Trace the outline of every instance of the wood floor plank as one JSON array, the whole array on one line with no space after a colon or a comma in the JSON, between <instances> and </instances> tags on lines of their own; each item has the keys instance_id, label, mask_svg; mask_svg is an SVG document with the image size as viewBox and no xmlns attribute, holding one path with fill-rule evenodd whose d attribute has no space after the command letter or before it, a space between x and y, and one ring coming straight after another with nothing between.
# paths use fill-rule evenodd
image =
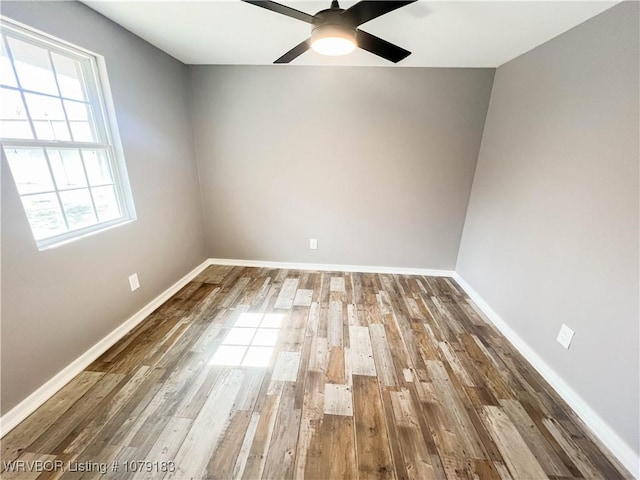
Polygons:
<instances>
[{"instance_id":1,"label":"wood floor plank","mask_svg":"<svg viewBox=\"0 0 640 480\"><path fill-rule=\"evenodd\" d=\"M345 281L344 277L331 276L330 281L330 291L334 291L343 292L345 291Z\"/></svg>"},{"instance_id":2,"label":"wood floor plank","mask_svg":"<svg viewBox=\"0 0 640 480\"><path fill-rule=\"evenodd\" d=\"M166 479L202 478L209 460L219 441L228 423L233 404L242 384L243 374L241 370L229 370L222 373L196 419L193 421L193 425L175 456L176 469L167 475Z\"/></svg>"},{"instance_id":3,"label":"wood floor plank","mask_svg":"<svg viewBox=\"0 0 640 480\"><path fill-rule=\"evenodd\" d=\"M292 382L296 380L300 361L300 352L290 352L286 351L284 352L280 352L277 358L272 375L272 381L288 381Z\"/></svg>"},{"instance_id":4,"label":"wood floor plank","mask_svg":"<svg viewBox=\"0 0 640 480\"><path fill-rule=\"evenodd\" d=\"M230 476L234 480L242 478L250 452L251 446L253 442L257 429L260 418L261 418L260 413L254 411L251 415L248 425L244 433L243 441L235 461L233 469Z\"/></svg>"},{"instance_id":5,"label":"wood floor plank","mask_svg":"<svg viewBox=\"0 0 640 480\"><path fill-rule=\"evenodd\" d=\"M300 479L304 479L305 469L306 468L307 456L310 446L313 433L318 427L312 426L320 422L318 420L314 420L307 418L303 415L301 419L299 433L294 460L294 465L293 478Z\"/></svg>"},{"instance_id":6,"label":"wood floor plank","mask_svg":"<svg viewBox=\"0 0 640 480\"><path fill-rule=\"evenodd\" d=\"M246 369L244 372L244 380L241 389L242 394L237 396L233 408L235 410L242 410L252 412L254 409L259 397L261 388L266 376L266 369L257 368L255 369Z\"/></svg>"},{"instance_id":7,"label":"wood floor plank","mask_svg":"<svg viewBox=\"0 0 640 480\"><path fill-rule=\"evenodd\" d=\"M263 478L267 479L288 478L292 478L295 465L295 455L300 427L301 411L294 408L295 394L295 385L291 384L287 384L284 389L281 398L276 419L274 424L272 437L266 458Z\"/></svg>"},{"instance_id":8,"label":"wood floor plank","mask_svg":"<svg viewBox=\"0 0 640 480\"><path fill-rule=\"evenodd\" d=\"M215 450L210 460L206 470L206 478L224 480L233 478L235 466L242 448L245 435L252 417L251 412L247 411L236 410L232 412L228 427L218 446Z\"/></svg>"},{"instance_id":9,"label":"wood floor plank","mask_svg":"<svg viewBox=\"0 0 640 480\"><path fill-rule=\"evenodd\" d=\"M299 281L296 277L295 279L286 279L282 287L274 305L274 308L279 309L288 309L292 307L296 294L298 282Z\"/></svg>"},{"instance_id":10,"label":"wood floor plank","mask_svg":"<svg viewBox=\"0 0 640 480\"><path fill-rule=\"evenodd\" d=\"M400 445L399 436L399 428L396 423L393 412L393 407L391 397L391 391L388 389L381 390L382 404L385 417L387 434L389 439L389 444L392 456L395 474L396 478L400 480L408 479L409 476Z\"/></svg>"},{"instance_id":11,"label":"wood floor plank","mask_svg":"<svg viewBox=\"0 0 640 480\"><path fill-rule=\"evenodd\" d=\"M341 479L345 478L517 480L626 479L632 478L591 434L563 400L486 319L455 281L449 278L367 273L310 271L213 265L208 267L0 441L3 462L39 460L113 465L127 462L172 463L177 470L99 471L15 471L8 462L1 478L52 480L108 479Z\"/></svg>"},{"instance_id":12,"label":"wood floor plank","mask_svg":"<svg viewBox=\"0 0 640 480\"><path fill-rule=\"evenodd\" d=\"M519 402L515 400L501 400L501 405L503 410L507 414L529 448L540 464L547 475L559 477L571 477L572 475L544 438Z\"/></svg>"},{"instance_id":13,"label":"wood floor plank","mask_svg":"<svg viewBox=\"0 0 640 480\"><path fill-rule=\"evenodd\" d=\"M213 386L224 368L215 366L217 367L203 367L197 376L186 385L181 394L181 399L173 416L194 419L195 419L206 401Z\"/></svg>"},{"instance_id":14,"label":"wood floor plank","mask_svg":"<svg viewBox=\"0 0 640 480\"><path fill-rule=\"evenodd\" d=\"M548 478L542 467L525 442L509 418L499 407L491 406L486 406L483 410L483 418L492 435L505 459L508 468L511 474L515 478L527 478L544 479Z\"/></svg>"},{"instance_id":15,"label":"wood floor plank","mask_svg":"<svg viewBox=\"0 0 640 480\"><path fill-rule=\"evenodd\" d=\"M233 305L249 282L251 280L247 277L241 277L233 283L231 289L223 288L223 297L221 302L219 306L223 308L227 308ZM240 275L239 271L236 275Z\"/></svg>"},{"instance_id":16,"label":"wood floor plank","mask_svg":"<svg viewBox=\"0 0 640 480\"><path fill-rule=\"evenodd\" d=\"M171 462L174 458L192 426L193 420L188 418L171 417L167 424L149 452L146 458L151 462ZM132 476L134 480L147 480L163 478L165 474L161 469L155 469L149 472L144 469Z\"/></svg>"},{"instance_id":17,"label":"wood floor plank","mask_svg":"<svg viewBox=\"0 0 640 480\"><path fill-rule=\"evenodd\" d=\"M114 395L123 380L124 376L120 374L106 374L99 379L81 398L74 403L73 408L68 409L58 418L46 428L41 429L39 437L26 448L33 453L45 453L58 455L62 454L65 447L74 437L74 433L85 424L88 414L93 411L107 398ZM3 460L11 460L11 456L3 457Z\"/></svg>"},{"instance_id":18,"label":"wood floor plank","mask_svg":"<svg viewBox=\"0 0 640 480\"><path fill-rule=\"evenodd\" d=\"M329 348L327 338L323 337L313 337L311 344L311 349L308 367L309 371L313 371L325 373L327 369L328 355Z\"/></svg>"},{"instance_id":19,"label":"wood floor plank","mask_svg":"<svg viewBox=\"0 0 640 480\"><path fill-rule=\"evenodd\" d=\"M63 449L65 453L77 452L99 435L101 431L118 413L131 399L135 395L136 391L152 372L153 370L145 366L141 366L136 373L127 380L118 391L98 414L77 434L72 442Z\"/></svg>"},{"instance_id":20,"label":"wood floor plank","mask_svg":"<svg viewBox=\"0 0 640 480\"><path fill-rule=\"evenodd\" d=\"M327 363L326 380L327 383L344 384L346 383L345 370L345 349L342 347L332 347L329 352L328 365Z\"/></svg>"},{"instance_id":21,"label":"wood floor plank","mask_svg":"<svg viewBox=\"0 0 640 480\"><path fill-rule=\"evenodd\" d=\"M470 387L476 386L468 373L453 350L448 342L439 342L439 346L444 355L444 357L458 378L466 385Z\"/></svg>"},{"instance_id":22,"label":"wood floor plank","mask_svg":"<svg viewBox=\"0 0 640 480\"><path fill-rule=\"evenodd\" d=\"M255 431L247 459L245 463L245 467L242 471L241 478L248 480L261 478L264 470L266 458L266 454L269 448L276 419L280 400L280 395L268 395L260 411Z\"/></svg>"},{"instance_id":23,"label":"wood floor plank","mask_svg":"<svg viewBox=\"0 0 640 480\"><path fill-rule=\"evenodd\" d=\"M20 424L19 428L14 429L2 438L1 442L2 460L9 461L18 458L21 453L39 437L60 417L73 407L77 401L103 377L104 373L100 372L86 371L82 372L50 399ZM4 471L4 465L0 465L0 471Z\"/></svg>"},{"instance_id":24,"label":"wood floor plank","mask_svg":"<svg viewBox=\"0 0 640 480\"><path fill-rule=\"evenodd\" d=\"M598 446L600 442L592 431L583 429L579 427L580 421L576 420L576 422L570 422L566 421L562 422L562 426L581 451L603 476L610 480L621 480L625 477L620 473L624 468L619 460L615 458L611 452L601 450ZM575 412L568 411L571 418L577 418Z\"/></svg>"},{"instance_id":25,"label":"wood floor plank","mask_svg":"<svg viewBox=\"0 0 640 480\"><path fill-rule=\"evenodd\" d=\"M318 332L318 328L320 312L320 304L317 302L312 302L310 306L308 319L306 331L306 335L317 339Z\"/></svg>"},{"instance_id":26,"label":"wood floor plank","mask_svg":"<svg viewBox=\"0 0 640 480\"><path fill-rule=\"evenodd\" d=\"M375 363L375 369L382 387L398 386L398 381L392 355L387 338L384 324L370 324L369 329L373 354ZM410 369L403 369L403 375L405 371L410 372Z\"/></svg>"},{"instance_id":27,"label":"wood floor plank","mask_svg":"<svg viewBox=\"0 0 640 480\"><path fill-rule=\"evenodd\" d=\"M484 453L476 432L466 410L462 399L458 396L457 392L452 385L452 381L441 362L433 361L426 362L428 371L432 379L435 390L439 399L440 405L446 408L444 410L463 450L471 458L480 459L484 458Z\"/></svg>"},{"instance_id":28,"label":"wood floor plank","mask_svg":"<svg viewBox=\"0 0 640 480\"><path fill-rule=\"evenodd\" d=\"M306 326L309 316L309 308L301 306L293 306L287 319L283 319L283 323L287 325L286 329L280 332L279 345L284 350L296 352L300 352L306 335Z\"/></svg>"},{"instance_id":29,"label":"wood floor plank","mask_svg":"<svg viewBox=\"0 0 640 480\"><path fill-rule=\"evenodd\" d=\"M398 392L392 391L390 394L395 422L398 428L400 447L409 478L414 479L431 479L435 478L435 473L431 463L431 456L426 447L418 418L418 413L413 403L410 392L406 389L402 389Z\"/></svg>"},{"instance_id":30,"label":"wood floor plank","mask_svg":"<svg viewBox=\"0 0 640 480\"><path fill-rule=\"evenodd\" d=\"M313 290L305 289L298 289L294 298L293 303L294 306L310 306L312 302Z\"/></svg>"},{"instance_id":31,"label":"wood floor plank","mask_svg":"<svg viewBox=\"0 0 640 480\"><path fill-rule=\"evenodd\" d=\"M368 327L349 326L351 369L353 375L359 375L376 376L376 368L373 356L373 351Z\"/></svg>"},{"instance_id":32,"label":"wood floor plank","mask_svg":"<svg viewBox=\"0 0 640 480\"><path fill-rule=\"evenodd\" d=\"M295 478L304 478L304 474L309 450L314 433L318 431L318 426L324 414L324 395L325 377L323 371L317 371L307 370L305 378L305 390L303 398L303 405L301 415L301 423L297 445L294 472Z\"/></svg>"},{"instance_id":33,"label":"wood floor plank","mask_svg":"<svg viewBox=\"0 0 640 480\"><path fill-rule=\"evenodd\" d=\"M341 479L353 479L357 478L355 451L353 418L344 416L324 415L319 431L315 434L308 454L304 477L310 480Z\"/></svg>"},{"instance_id":34,"label":"wood floor plank","mask_svg":"<svg viewBox=\"0 0 640 480\"><path fill-rule=\"evenodd\" d=\"M585 478L594 479L605 479L606 477L599 472L595 466L570 437L563 430L559 425L558 422L551 419L544 419L543 421L546 427L577 467Z\"/></svg>"},{"instance_id":35,"label":"wood floor plank","mask_svg":"<svg viewBox=\"0 0 640 480\"><path fill-rule=\"evenodd\" d=\"M327 334L328 342L330 347L339 347L343 346L343 304L339 301L331 301L329 305L329 312L327 320Z\"/></svg>"},{"instance_id":36,"label":"wood floor plank","mask_svg":"<svg viewBox=\"0 0 640 480\"><path fill-rule=\"evenodd\" d=\"M358 469L358 478L369 479L383 479L396 478L392 460L383 407L377 378L357 375L353 379L353 394L356 440L356 446Z\"/></svg>"},{"instance_id":37,"label":"wood floor plank","mask_svg":"<svg viewBox=\"0 0 640 480\"><path fill-rule=\"evenodd\" d=\"M324 415L336 415L353 416L353 403L352 388L347 385L325 384L324 397Z\"/></svg>"}]
</instances>

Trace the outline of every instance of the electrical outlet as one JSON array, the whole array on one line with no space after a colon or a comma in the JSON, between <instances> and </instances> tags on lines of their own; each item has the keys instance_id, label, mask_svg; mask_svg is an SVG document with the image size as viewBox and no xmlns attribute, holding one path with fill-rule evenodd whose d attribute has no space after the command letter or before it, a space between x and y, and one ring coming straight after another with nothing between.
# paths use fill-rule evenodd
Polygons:
<instances>
[{"instance_id":1,"label":"electrical outlet","mask_svg":"<svg viewBox=\"0 0 640 480\"><path fill-rule=\"evenodd\" d=\"M313 250L319 249L318 248L317 239L312 238L309 242L309 248Z\"/></svg>"},{"instance_id":2,"label":"electrical outlet","mask_svg":"<svg viewBox=\"0 0 640 480\"><path fill-rule=\"evenodd\" d=\"M563 323L557 338L557 340L564 348L569 349L571 343L575 332Z\"/></svg>"},{"instance_id":3,"label":"electrical outlet","mask_svg":"<svg viewBox=\"0 0 640 480\"><path fill-rule=\"evenodd\" d=\"M140 287L140 285L137 273L135 273L128 277L130 288L132 292L136 290Z\"/></svg>"}]
</instances>

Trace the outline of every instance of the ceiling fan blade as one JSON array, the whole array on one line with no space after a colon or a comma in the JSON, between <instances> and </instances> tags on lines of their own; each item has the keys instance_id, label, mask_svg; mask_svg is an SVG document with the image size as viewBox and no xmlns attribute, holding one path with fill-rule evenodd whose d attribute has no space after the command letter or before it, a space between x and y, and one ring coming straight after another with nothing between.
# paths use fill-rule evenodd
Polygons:
<instances>
[{"instance_id":1,"label":"ceiling fan blade","mask_svg":"<svg viewBox=\"0 0 640 480\"><path fill-rule=\"evenodd\" d=\"M344 11L342 15L349 16L355 26L357 26L411 3L412 3L418 0L380 1L376 0L362 0Z\"/></svg>"},{"instance_id":2,"label":"ceiling fan blade","mask_svg":"<svg viewBox=\"0 0 640 480\"><path fill-rule=\"evenodd\" d=\"M313 16L306 13L278 3L277 2L265 0L266 1L258 0L241 0L247 3L252 4L277 13L297 19L307 23L311 24L313 20Z\"/></svg>"},{"instance_id":3,"label":"ceiling fan blade","mask_svg":"<svg viewBox=\"0 0 640 480\"><path fill-rule=\"evenodd\" d=\"M411 52L380 38L358 29L357 32L357 41L358 47L392 62L397 63L407 57Z\"/></svg>"},{"instance_id":4,"label":"ceiling fan blade","mask_svg":"<svg viewBox=\"0 0 640 480\"><path fill-rule=\"evenodd\" d=\"M306 39L276 60L275 59L274 64L290 63L293 60L306 51L310 48L310 39Z\"/></svg>"}]
</instances>

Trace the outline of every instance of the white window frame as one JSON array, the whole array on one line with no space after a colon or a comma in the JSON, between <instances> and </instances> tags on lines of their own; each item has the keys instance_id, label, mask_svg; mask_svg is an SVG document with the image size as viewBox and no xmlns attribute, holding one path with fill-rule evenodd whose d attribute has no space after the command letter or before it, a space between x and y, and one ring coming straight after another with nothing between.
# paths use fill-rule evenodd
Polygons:
<instances>
[{"instance_id":1,"label":"white window frame","mask_svg":"<svg viewBox=\"0 0 640 480\"><path fill-rule=\"evenodd\" d=\"M113 227L134 221L136 217L134 204L115 115L115 110L110 91L104 58L92 52L0 15L0 40L10 56L11 63L18 87L2 86L19 92L26 109L29 125L33 133L33 139L2 138L0 133L0 144L4 161L6 161L5 148L39 148L43 149L67 231L56 235L38 240L34 238L39 250L49 249ZM16 38L22 41L48 50L50 60L53 52L77 61L81 64L88 104L92 107L93 118L98 140L97 142L82 142L70 140L38 140L25 97L25 92L43 93L22 88L14 62L8 47L7 36ZM54 178L46 148L65 149L97 149L105 151L109 162L115 192L121 216L111 220L100 222L89 184L87 186L98 223L89 226L71 230L68 225L67 216L61 203L59 193L66 190L59 189ZM70 132L69 119L64 115ZM58 85L58 94L62 94ZM67 98L62 96L52 98Z\"/></svg>"}]
</instances>

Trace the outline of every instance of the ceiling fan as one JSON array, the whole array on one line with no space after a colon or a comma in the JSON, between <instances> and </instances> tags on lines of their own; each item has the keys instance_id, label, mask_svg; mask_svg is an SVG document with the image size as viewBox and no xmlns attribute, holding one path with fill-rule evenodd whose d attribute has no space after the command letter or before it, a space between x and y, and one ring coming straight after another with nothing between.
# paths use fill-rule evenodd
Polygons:
<instances>
[{"instance_id":1,"label":"ceiling fan","mask_svg":"<svg viewBox=\"0 0 640 480\"><path fill-rule=\"evenodd\" d=\"M310 48L324 55L344 55L352 52L357 47L393 62L397 63L408 56L411 52L359 29L359 25L416 1L412 0L384 1L375 0L371 1L365 0L358 2L346 10L341 8L337 0L332 0L330 8L319 11L314 16L273 1L243 0L243 1L304 22L311 24L312 28L311 36L273 62L277 64L290 62Z\"/></svg>"}]
</instances>

